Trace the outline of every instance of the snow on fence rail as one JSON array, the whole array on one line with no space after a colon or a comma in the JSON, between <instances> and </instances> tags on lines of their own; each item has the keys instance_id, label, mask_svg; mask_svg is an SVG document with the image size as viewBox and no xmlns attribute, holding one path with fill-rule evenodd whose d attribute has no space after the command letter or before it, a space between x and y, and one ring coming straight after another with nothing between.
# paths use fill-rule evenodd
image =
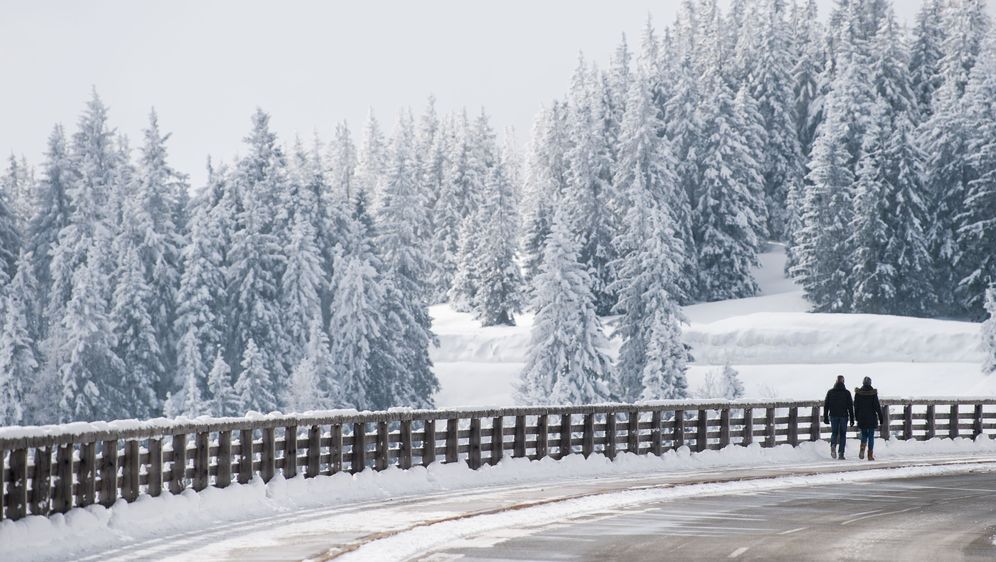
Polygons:
<instances>
[{"instance_id":1,"label":"snow on fence rail","mask_svg":"<svg viewBox=\"0 0 996 562\"><path fill-rule=\"evenodd\" d=\"M538 458L600 454L613 459L618 451L657 455L685 445L696 451L757 443L764 447L818 440L829 433L821 425L821 401L652 402L648 403L454 410L412 410L381 412L338 412L176 421L118 422L25 428L0 428L1 520L59 513L97 503L108 507L121 499L130 502L145 494L152 496L249 482L255 479L270 480L279 471L288 479L302 473L307 478L366 469L383 470L393 465L401 469L438 462L466 462L471 469L498 462L503 456ZM940 399L883 399L882 438L917 439L996 436L996 398Z\"/></svg>"}]
</instances>

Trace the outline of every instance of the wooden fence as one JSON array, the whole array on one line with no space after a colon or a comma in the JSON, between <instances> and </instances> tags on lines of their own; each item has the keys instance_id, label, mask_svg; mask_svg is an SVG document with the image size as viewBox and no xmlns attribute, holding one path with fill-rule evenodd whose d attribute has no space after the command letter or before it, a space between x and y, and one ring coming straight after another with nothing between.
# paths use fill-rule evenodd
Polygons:
<instances>
[{"instance_id":1,"label":"wooden fence","mask_svg":"<svg viewBox=\"0 0 996 562\"><path fill-rule=\"evenodd\" d=\"M2 495L0 518L19 519L29 515L48 515L98 503L107 507L122 499L131 503L142 494L156 496L259 480L268 481L279 471L284 477L328 475L394 466L402 469L439 462L464 462L472 469L499 462L503 457L560 458L570 454L615 456L620 452L657 455L687 445L693 452L756 443L764 447L818 440L827 437L830 429L821 425L821 401L772 401L702 402L696 401L524 408L375 412L298 416L286 415L251 418L206 419L183 423L110 423L105 430L72 431L81 425L51 426L35 432L27 428L0 428L0 468ZM882 438L908 439L996 437L996 399L883 399Z\"/></svg>"}]
</instances>

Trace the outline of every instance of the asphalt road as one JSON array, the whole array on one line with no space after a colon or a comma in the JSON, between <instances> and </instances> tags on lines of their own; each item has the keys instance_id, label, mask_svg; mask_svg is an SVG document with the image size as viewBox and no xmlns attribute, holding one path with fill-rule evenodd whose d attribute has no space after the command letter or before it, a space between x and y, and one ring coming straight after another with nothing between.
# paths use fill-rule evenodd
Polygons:
<instances>
[{"instance_id":1,"label":"asphalt road","mask_svg":"<svg viewBox=\"0 0 996 562\"><path fill-rule=\"evenodd\" d=\"M991 472L919 478L901 478L869 482L787 489L730 496L716 496L643 504L627 509L581 515L570 520L463 538L450 547L436 550L419 558L424 561L620 560L633 561L688 560L996 560L996 473Z\"/></svg>"}]
</instances>

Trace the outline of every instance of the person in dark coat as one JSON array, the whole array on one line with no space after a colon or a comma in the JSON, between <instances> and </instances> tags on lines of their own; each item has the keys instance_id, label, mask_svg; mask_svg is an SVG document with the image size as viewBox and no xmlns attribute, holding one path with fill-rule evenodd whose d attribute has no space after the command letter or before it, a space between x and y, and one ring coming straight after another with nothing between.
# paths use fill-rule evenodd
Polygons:
<instances>
[{"instance_id":1,"label":"person in dark coat","mask_svg":"<svg viewBox=\"0 0 996 562\"><path fill-rule=\"evenodd\" d=\"M831 457L844 460L847 424L849 423L853 428L855 421L855 415L851 393L847 389L844 382L844 376L837 376L836 384L828 391L825 399L823 415L823 423L831 426Z\"/></svg>"},{"instance_id":2,"label":"person in dark coat","mask_svg":"<svg viewBox=\"0 0 996 562\"><path fill-rule=\"evenodd\" d=\"M868 461L875 461L873 452L875 432L882 420L882 413L877 391L871 384L871 377L864 377L862 387L855 389L854 398L854 411L860 433L860 447L859 458L864 458L867 446Z\"/></svg>"}]
</instances>

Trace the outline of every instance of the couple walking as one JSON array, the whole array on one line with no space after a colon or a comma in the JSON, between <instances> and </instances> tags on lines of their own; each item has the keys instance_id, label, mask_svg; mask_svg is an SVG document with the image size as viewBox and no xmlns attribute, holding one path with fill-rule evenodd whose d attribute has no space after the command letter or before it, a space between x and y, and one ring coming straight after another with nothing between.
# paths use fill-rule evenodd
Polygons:
<instances>
[{"instance_id":1,"label":"couple walking","mask_svg":"<svg viewBox=\"0 0 996 562\"><path fill-rule=\"evenodd\" d=\"M865 459L866 449L868 461L874 460L874 442L875 432L882 419L881 410L877 390L871 386L871 377L864 377L862 387L854 389L854 398L844 384L844 376L837 376L836 384L827 393L824 405L823 423L831 425L831 457L844 460L846 432L848 422L853 428L856 419L859 430L860 440L859 458Z\"/></svg>"}]
</instances>

